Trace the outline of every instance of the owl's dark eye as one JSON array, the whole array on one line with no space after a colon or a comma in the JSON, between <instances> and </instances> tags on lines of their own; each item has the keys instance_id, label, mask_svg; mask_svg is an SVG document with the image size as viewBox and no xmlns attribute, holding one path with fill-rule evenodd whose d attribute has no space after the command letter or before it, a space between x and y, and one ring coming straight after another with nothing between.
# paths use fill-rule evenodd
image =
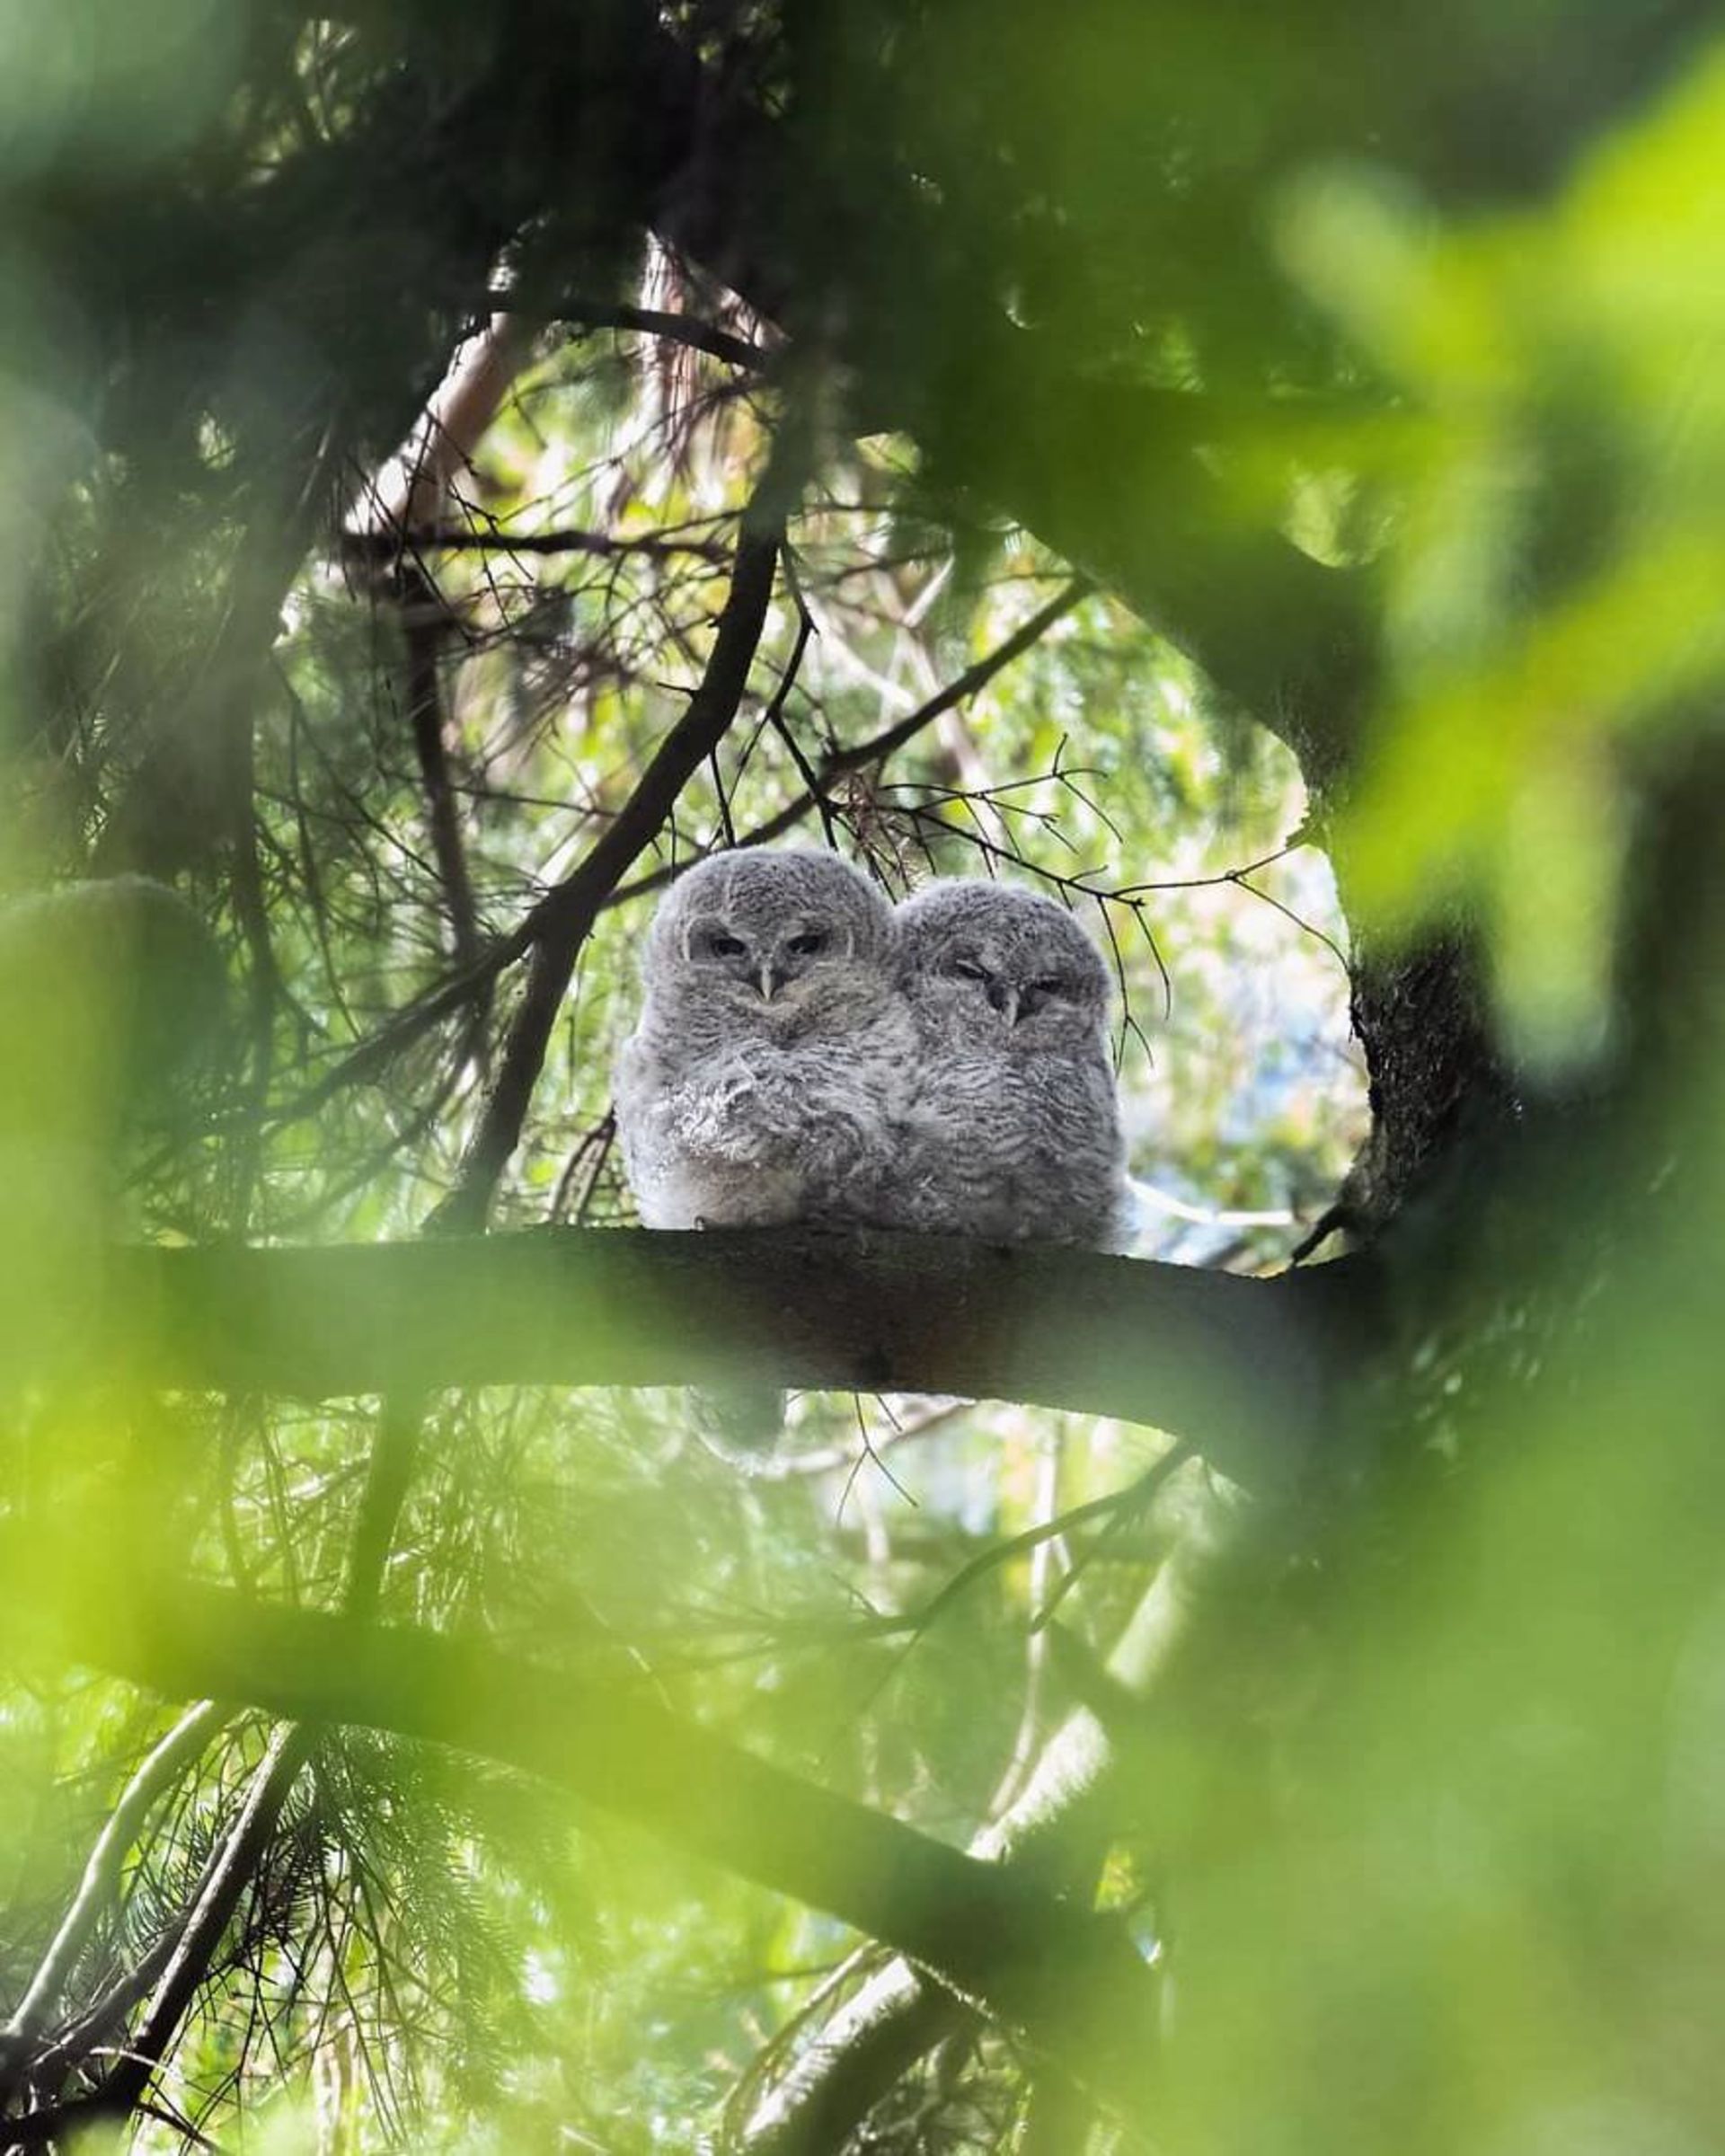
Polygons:
<instances>
[{"instance_id":1,"label":"owl's dark eye","mask_svg":"<svg viewBox=\"0 0 1725 2156\"><path fill-rule=\"evenodd\" d=\"M740 939L723 933L714 933L707 940L710 955L719 958L732 958L744 955L747 948Z\"/></svg>"},{"instance_id":2,"label":"owl's dark eye","mask_svg":"<svg viewBox=\"0 0 1725 2156\"><path fill-rule=\"evenodd\" d=\"M827 938L824 932L808 932L788 939L786 950L793 956L806 958L817 955L826 948Z\"/></svg>"},{"instance_id":3,"label":"owl's dark eye","mask_svg":"<svg viewBox=\"0 0 1725 2156\"><path fill-rule=\"evenodd\" d=\"M1069 983L1062 976L1046 976L1031 980L1028 985L1029 989L1039 997L1064 996L1069 994Z\"/></svg>"},{"instance_id":4,"label":"owl's dark eye","mask_svg":"<svg viewBox=\"0 0 1725 2156\"><path fill-rule=\"evenodd\" d=\"M951 960L950 969L953 975L976 982L985 983L991 977L987 968L974 960L963 958L956 958Z\"/></svg>"}]
</instances>

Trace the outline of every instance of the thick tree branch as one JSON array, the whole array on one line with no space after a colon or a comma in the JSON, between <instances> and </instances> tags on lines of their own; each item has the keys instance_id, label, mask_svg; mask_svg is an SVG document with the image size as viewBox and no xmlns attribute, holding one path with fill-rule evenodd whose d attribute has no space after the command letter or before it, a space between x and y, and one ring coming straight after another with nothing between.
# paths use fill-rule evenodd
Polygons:
<instances>
[{"instance_id":1,"label":"thick tree branch","mask_svg":"<svg viewBox=\"0 0 1725 2156\"><path fill-rule=\"evenodd\" d=\"M1324 1416L1340 1321L1364 1317L1361 1281L1351 1260L1267 1281L1043 1245L1002 1247L896 1233L731 1229L693 1233L574 1229L378 1247L115 1250L76 1354L82 1365L118 1360L146 1383L324 1396L502 1383L649 1387L764 1378L792 1387L919 1392L1000 1398L1127 1418L1188 1436L1216 1466L1246 1484L1278 1483L1296 1472Z\"/></svg>"},{"instance_id":2,"label":"thick tree branch","mask_svg":"<svg viewBox=\"0 0 1725 2156\"><path fill-rule=\"evenodd\" d=\"M342 550L397 563L408 547L445 513L456 480L471 472L476 452L530 355L535 325L505 313L498 313L475 334L464 340L401 450L364 488L341 536Z\"/></svg>"},{"instance_id":3,"label":"thick tree branch","mask_svg":"<svg viewBox=\"0 0 1725 2156\"><path fill-rule=\"evenodd\" d=\"M151 1687L245 1701L303 1724L358 1724L462 1748L544 1777L714 1861L832 1914L898 1948L969 1999L1001 2016L1117 2098L1140 2096L1154 2008L1154 1979L1121 1932L1018 1878L777 1768L673 1713L640 1691L528 1666L482 1646L325 1614L261 1605L232 1591L189 1586L116 1565L113 1594L68 1595L66 1552L15 1532L4 1538L9 1577L28 1579L32 1628L44 1617L69 1651Z\"/></svg>"}]
</instances>

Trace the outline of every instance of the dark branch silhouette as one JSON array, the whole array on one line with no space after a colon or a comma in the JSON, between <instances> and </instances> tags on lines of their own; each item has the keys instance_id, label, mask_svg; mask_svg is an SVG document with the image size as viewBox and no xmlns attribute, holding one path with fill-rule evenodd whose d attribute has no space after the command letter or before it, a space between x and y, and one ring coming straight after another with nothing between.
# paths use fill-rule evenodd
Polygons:
<instances>
[{"instance_id":1,"label":"dark branch silhouette","mask_svg":"<svg viewBox=\"0 0 1725 2156\"><path fill-rule=\"evenodd\" d=\"M242 1250L152 1249L113 1252L104 1270L108 1303L76 1348L86 1358L111 1337L138 1375L165 1385L331 1396L509 1383L649 1387L762 1377L790 1386L998 1398L1126 1418L1184 1436L1225 1472L1247 1484L1278 1483L1298 1470L1322 1423L1337 1355L1353 1352L1349 1325L1365 1321L1367 1303L1354 1260L1266 1280L1043 1245L996 1246L898 1233L732 1229L683 1234L637 1230L562 1229L408 1244Z\"/></svg>"},{"instance_id":2,"label":"dark branch silhouette","mask_svg":"<svg viewBox=\"0 0 1725 2156\"><path fill-rule=\"evenodd\" d=\"M9 1575L31 1580L36 1622L47 1614L71 1651L160 1691L253 1703L297 1726L357 1724L457 1747L544 1777L714 1861L832 1914L900 1950L960 1995L1007 2020L1114 2098L1141 2096L1156 2003L1154 1975L1114 1924L1067 1905L1011 1869L971 1857L849 1798L794 1776L670 1711L640 1687L533 1666L485 1646L332 1614L261 1604L232 1590L188 1586L124 1567L112 1596L67 1595L49 1540L4 1533Z\"/></svg>"}]
</instances>

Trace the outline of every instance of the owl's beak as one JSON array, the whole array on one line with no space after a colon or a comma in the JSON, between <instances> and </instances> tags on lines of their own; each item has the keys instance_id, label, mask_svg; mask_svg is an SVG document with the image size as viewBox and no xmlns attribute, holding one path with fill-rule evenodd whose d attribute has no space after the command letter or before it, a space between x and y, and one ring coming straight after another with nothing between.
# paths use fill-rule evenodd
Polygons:
<instances>
[{"instance_id":1,"label":"owl's beak","mask_svg":"<svg viewBox=\"0 0 1725 2156\"><path fill-rule=\"evenodd\" d=\"M762 999L769 1002L773 999L777 987L781 984L780 976L770 964L760 968L757 976Z\"/></svg>"},{"instance_id":2,"label":"owl's beak","mask_svg":"<svg viewBox=\"0 0 1725 2156\"><path fill-rule=\"evenodd\" d=\"M986 988L987 999L993 1008L1005 1019L1008 1025L1015 1025L1019 1016L1019 995L1017 988L1010 983L997 978L989 979Z\"/></svg>"}]
</instances>

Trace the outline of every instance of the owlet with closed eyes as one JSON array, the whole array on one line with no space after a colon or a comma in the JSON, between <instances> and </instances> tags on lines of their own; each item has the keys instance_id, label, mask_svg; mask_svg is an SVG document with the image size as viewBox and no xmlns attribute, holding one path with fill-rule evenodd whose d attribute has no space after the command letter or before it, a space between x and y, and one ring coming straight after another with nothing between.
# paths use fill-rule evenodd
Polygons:
<instances>
[{"instance_id":1,"label":"owlet with closed eyes","mask_svg":"<svg viewBox=\"0 0 1725 2156\"><path fill-rule=\"evenodd\" d=\"M1108 1034L1110 972L1094 944L1062 905L1021 888L986 880L951 879L936 882L899 907L898 916L905 989L917 1028L916 1069L904 1156L889 1188L889 1218L907 1227L1006 1241L1031 1238L1110 1248L1122 1237L1126 1213L1124 1150Z\"/></svg>"},{"instance_id":2,"label":"owlet with closed eyes","mask_svg":"<svg viewBox=\"0 0 1725 2156\"><path fill-rule=\"evenodd\" d=\"M895 974L896 928L890 906L871 884L831 852L737 850L706 859L673 885L652 922L642 969L647 992L636 1029L623 1047L615 1076L615 1110L624 1158L643 1224L659 1229L860 1218L881 1174L906 1100L916 1033Z\"/></svg>"}]
</instances>

